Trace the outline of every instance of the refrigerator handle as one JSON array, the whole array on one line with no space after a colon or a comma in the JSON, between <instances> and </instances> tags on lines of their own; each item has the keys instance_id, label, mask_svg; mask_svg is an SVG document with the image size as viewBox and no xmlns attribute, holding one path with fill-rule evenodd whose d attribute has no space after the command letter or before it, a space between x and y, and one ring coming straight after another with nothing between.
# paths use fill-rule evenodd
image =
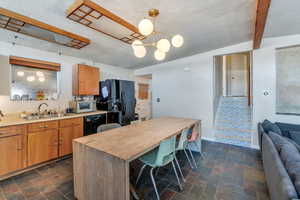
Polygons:
<instances>
[{"instance_id":1,"label":"refrigerator handle","mask_svg":"<svg viewBox=\"0 0 300 200\"><path fill-rule=\"evenodd\" d=\"M125 112L126 114L126 102L124 102L124 92L121 92L121 100L122 104L121 102L122 110L123 115Z\"/></svg>"}]
</instances>

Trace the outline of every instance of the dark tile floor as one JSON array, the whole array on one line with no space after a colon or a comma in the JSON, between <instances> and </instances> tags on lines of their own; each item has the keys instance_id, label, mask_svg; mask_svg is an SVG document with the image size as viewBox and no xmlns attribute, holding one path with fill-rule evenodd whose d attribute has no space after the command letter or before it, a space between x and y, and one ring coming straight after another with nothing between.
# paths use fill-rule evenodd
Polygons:
<instances>
[{"instance_id":1,"label":"dark tile floor","mask_svg":"<svg viewBox=\"0 0 300 200\"><path fill-rule=\"evenodd\" d=\"M219 143L215 143L204 141L203 144L204 160L200 160L199 155L196 156L199 168L191 170L183 154L179 152L178 157L184 173L187 180L184 184L184 190L180 191L171 167L169 166L160 169L155 177L162 200L216 200L267 200L269 199L260 157L259 153L254 150ZM72 167L72 159L66 159L40 168L15 177L4 181L0 182L0 200L70 200L74 199L73 192ZM137 187L138 194L142 199L149 200L156 199L150 178L149 170L145 170L139 185ZM134 180L141 164L138 160L132 163L131 177Z\"/></svg>"}]
</instances>

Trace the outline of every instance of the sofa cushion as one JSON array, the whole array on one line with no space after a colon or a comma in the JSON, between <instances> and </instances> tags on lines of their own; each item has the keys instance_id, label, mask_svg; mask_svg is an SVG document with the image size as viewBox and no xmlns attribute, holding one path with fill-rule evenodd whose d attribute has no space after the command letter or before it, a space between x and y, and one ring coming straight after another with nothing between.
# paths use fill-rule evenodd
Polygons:
<instances>
[{"instance_id":1,"label":"sofa cushion","mask_svg":"<svg viewBox=\"0 0 300 200\"><path fill-rule=\"evenodd\" d=\"M268 120L264 120L264 123L263 121L262 126L266 133L269 133L271 131L276 133L280 135L282 135L282 134L281 130L277 124L273 123Z\"/></svg>"},{"instance_id":2,"label":"sofa cushion","mask_svg":"<svg viewBox=\"0 0 300 200\"><path fill-rule=\"evenodd\" d=\"M280 155L282 161L287 168L290 164L293 165L292 163L299 162L300 164L300 155L299 151L293 144L289 143L286 143L282 145Z\"/></svg>"},{"instance_id":3,"label":"sofa cushion","mask_svg":"<svg viewBox=\"0 0 300 200\"><path fill-rule=\"evenodd\" d=\"M293 140L287 137L284 137L284 138L294 145L295 145L295 146L300 152L300 144L297 143Z\"/></svg>"},{"instance_id":4,"label":"sofa cushion","mask_svg":"<svg viewBox=\"0 0 300 200\"><path fill-rule=\"evenodd\" d=\"M292 181L295 186L296 192L297 190L298 196L300 193L300 153L298 149L291 143L287 143L282 146L282 147L280 155L282 161Z\"/></svg>"},{"instance_id":5,"label":"sofa cushion","mask_svg":"<svg viewBox=\"0 0 300 200\"><path fill-rule=\"evenodd\" d=\"M288 140L285 139L285 138L278 134L271 131L268 135L269 135L276 148L279 153L280 153L282 148L285 144L289 143Z\"/></svg>"},{"instance_id":6,"label":"sofa cushion","mask_svg":"<svg viewBox=\"0 0 300 200\"><path fill-rule=\"evenodd\" d=\"M293 124L283 123L276 122L275 124L280 128L283 136L288 137L290 138L289 131L300 131L300 125Z\"/></svg>"},{"instance_id":7,"label":"sofa cushion","mask_svg":"<svg viewBox=\"0 0 300 200\"><path fill-rule=\"evenodd\" d=\"M263 148L262 147L263 165L264 169L268 187L271 199L274 200L285 200L298 199L298 195L296 191L296 189L283 164L281 160L277 150L274 144L268 134L263 134L262 144Z\"/></svg>"},{"instance_id":8,"label":"sofa cushion","mask_svg":"<svg viewBox=\"0 0 300 200\"><path fill-rule=\"evenodd\" d=\"M300 177L298 176L295 181L294 184L296 190L299 196L300 196Z\"/></svg>"},{"instance_id":9,"label":"sofa cushion","mask_svg":"<svg viewBox=\"0 0 300 200\"><path fill-rule=\"evenodd\" d=\"M296 142L296 143L300 145L300 131L289 131L290 138Z\"/></svg>"}]
</instances>

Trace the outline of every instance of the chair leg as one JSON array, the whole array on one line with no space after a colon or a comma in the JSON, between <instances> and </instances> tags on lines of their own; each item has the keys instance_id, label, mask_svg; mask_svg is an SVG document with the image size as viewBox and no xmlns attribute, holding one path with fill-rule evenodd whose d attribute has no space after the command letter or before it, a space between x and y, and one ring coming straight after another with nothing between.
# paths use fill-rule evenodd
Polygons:
<instances>
[{"instance_id":1,"label":"chair leg","mask_svg":"<svg viewBox=\"0 0 300 200\"><path fill-rule=\"evenodd\" d=\"M204 157L202 153L202 151L198 143L197 142L197 141L192 142L194 143L199 150L200 156L203 160L204 158Z\"/></svg>"},{"instance_id":2,"label":"chair leg","mask_svg":"<svg viewBox=\"0 0 300 200\"><path fill-rule=\"evenodd\" d=\"M155 192L157 197L157 200L160 200L160 198L157 188L154 177L153 176L153 172L154 168L151 168L150 172L150 176L152 181L152 183L154 187Z\"/></svg>"},{"instance_id":3,"label":"chair leg","mask_svg":"<svg viewBox=\"0 0 300 200\"><path fill-rule=\"evenodd\" d=\"M180 182L180 179L179 179L177 171L173 160L172 163L172 164L174 171L176 177L179 185L180 190L183 190L183 188Z\"/></svg>"},{"instance_id":4,"label":"chair leg","mask_svg":"<svg viewBox=\"0 0 300 200\"><path fill-rule=\"evenodd\" d=\"M157 167L157 169L155 173L155 176L158 176L159 171L160 167Z\"/></svg>"},{"instance_id":5,"label":"chair leg","mask_svg":"<svg viewBox=\"0 0 300 200\"><path fill-rule=\"evenodd\" d=\"M139 200L139 198L137 194L135 189L131 183L130 184L130 191L132 195L134 198L134 199Z\"/></svg>"},{"instance_id":6,"label":"chair leg","mask_svg":"<svg viewBox=\"0 0 300 200\"><path fill-rule=\"evenodd\" d=\"M178 168L183 181L183 182L187 182L186 181L184 177L180 166L176 156L175 155L175 160Z\"/></svg>"},{"instance_id":7,"label":"chair leg","mask_svg":"<svg viewBox=\"0 0 300 200\"><path fill-rule=\"evenodd\" d=\"M135 184L137 185L140 178L143 172L143 171L147 165L145 163L140 170L140 172L139 173Z\"/></svg>"},{"instance_id":8,"label":"chair leg","mask_svg":"<svg viewBox=\"0 0 300 200\"><path fill-rule=\"evenodd\" d=\"M193 169L194 168L187 153L185 148L184 150L183 150L185 154L191 168Z\"/></svg>"},{"instance_id":9,"label":"chair leg","mask_svg":"<svg viewBox=\"0 0 300 200\"><path fill-rule=\"evenodd\" d=\"M196 169L197 168L198 168L197 164L194 157L190 147L190 145L188 145L188 149L191 156L194 164Z\"/></svg>"}]
</instances>

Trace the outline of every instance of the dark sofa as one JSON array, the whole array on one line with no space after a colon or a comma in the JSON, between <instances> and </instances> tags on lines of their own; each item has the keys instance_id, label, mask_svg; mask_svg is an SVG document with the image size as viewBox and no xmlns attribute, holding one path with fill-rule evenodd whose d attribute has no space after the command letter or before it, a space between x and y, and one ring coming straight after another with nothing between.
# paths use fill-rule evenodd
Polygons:
<instances>
[{"instance_id":1,"label":"dark sofa","mask_svg":"<svg viewBox=\"0 0 300 200\"><path fill-rule=\"evenodd\" d=\"M259 143L262 154L263 164L267 183L271 199L274 200L285 200L300 199L300 148L299 141L297 138L300 134L300 125L296 125L283 123L272 123L266 120L262 123L258 124Z\"/></svg>"}]
</instances>

